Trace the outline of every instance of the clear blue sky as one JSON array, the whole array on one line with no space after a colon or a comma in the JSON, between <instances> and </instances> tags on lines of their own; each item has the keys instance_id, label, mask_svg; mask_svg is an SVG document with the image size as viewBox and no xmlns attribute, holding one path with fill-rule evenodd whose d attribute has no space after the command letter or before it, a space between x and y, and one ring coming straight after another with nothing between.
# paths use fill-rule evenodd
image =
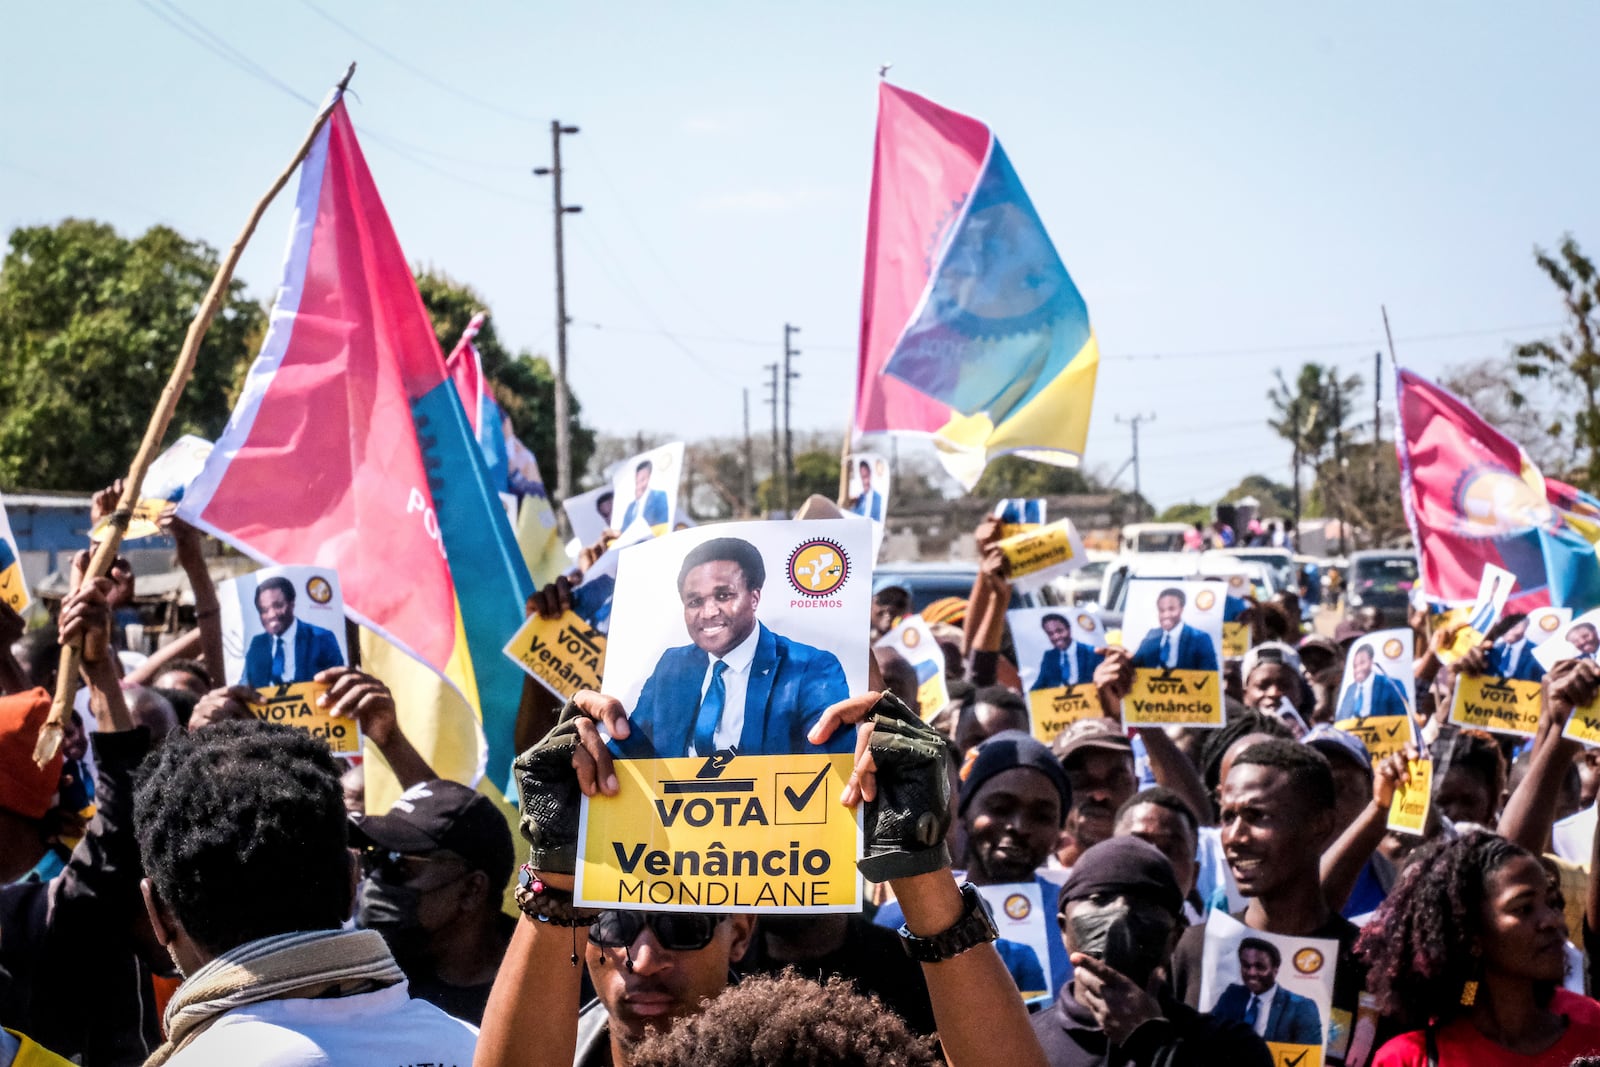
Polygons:
<instances>
[{"instance_id":1,"label":"clear blue sky","mask_svg":"<svg viewBox=\"0 0 1600 1067\"><path fill-rule=\"evenodd\" d=\"M133 233L160 221L223 248L304 132L312 109L240 68L246 62L314 101L357 59L352 113L406 253L480 289L513 347L553 347L549 187L527 171L548 161L548 119L582 125L567 151L569 199L585 208L568 226L572 380L589 420L604 431L703 435L739 432L741 387L750 387L754 428L765 431L761 366L779 353L785 320L801 325L796 428L842 430L849 418L878 64L898 83L989 123L1003 142L1086 299L1105 355L1087 464L1112 471L1128 457L1128 430L1113 418L1145 412L1143 489L1157 505L1215 496L1252 470L1287 479L1287 449L1263 426L1270 373L1314 357L1369 374L1387 303L1404 363L1428 373L1490 355L1560 319L1560 308L1529 253L1571 231L1597 248L1592 65L1600 8L1579 3L1418 5L1066 4L576 4L316 2L371 43L356 40L302 0L256 5L175 0L12 5L0 90L0 226L97 216ZM245 255L239 275L265 300L276 283L287 218L280 202ZM231 64L199 42L235 49Z\"/></svg>"}]
</instances>

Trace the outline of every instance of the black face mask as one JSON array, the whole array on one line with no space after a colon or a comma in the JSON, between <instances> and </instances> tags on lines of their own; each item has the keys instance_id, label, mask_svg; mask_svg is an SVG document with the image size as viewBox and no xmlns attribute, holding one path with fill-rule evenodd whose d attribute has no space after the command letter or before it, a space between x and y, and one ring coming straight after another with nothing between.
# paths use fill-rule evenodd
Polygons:
<instances>
[{"instance_id":1,"label":"black face mask","mask_svg":"<svg viewBox=\"0 0 1600 1067\"><path fill-rule=\"evenodd\" d=\"M419 922L418 913L422 893L413 887L390 883L375 877L368 877L361 882L355 922L362 928L377 931L383 936L397 960L415 959L423 952L430 934Z\"/></svg>"},{"instance_id":2,"label":"black face mask","mask_svg":"<svg viewBox=\"0 0 1600 1067\"><path fill-rule=\"evenodd\" d=\"M1173 918L1161 909L1148 906L1133 907L1120 902L1103 907L1089 906L1079 908L1069 921L1077 951L1102 961L1141 987L1147 984L1155 969L1166 960L1168 942L1174 926Z\"/></svg>"}]
</instances>

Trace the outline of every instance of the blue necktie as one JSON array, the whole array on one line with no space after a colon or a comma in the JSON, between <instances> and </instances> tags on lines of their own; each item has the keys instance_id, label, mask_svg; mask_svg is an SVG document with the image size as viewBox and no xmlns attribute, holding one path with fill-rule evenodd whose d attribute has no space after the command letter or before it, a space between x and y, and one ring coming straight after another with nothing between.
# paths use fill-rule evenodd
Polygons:
<instances>
[{"instance_id":1,"label":"blue necktie","mask_svg":"<svg viewBox=\"0 0 1600 1067\"><path fill-rule=\"evenodd\" d=\"M1061 659L1061 675L1066 685L1071 686L1077 684L1075 669L1076 665L1070 649L1058 652Z\"/></svg>"},{"instance_id":2,"label":"blue necktie","mask_svg":"<svg viewBox=\"0 0 1600 1067\"><path fill-rule=\"evenodd\" d=\"M1245 1011L1243 1019L1245 1025L1254 1028L1259 1015L1260 999L1253 993Z\"/></svg>"},{"instance_id":3,"label":"blue necktie","mask_svg":"<svg viewBox=\"0 0 1600 1067\"><path fill-rule=\"evenodd\" d=\"M725 705L726 691L723 675L727 667L726 662L719 660L713 666L712 679L702 699L697 716L694 732L694 746L697 756L708 756L716 751L715 734Z\"/></svg>"},{"instance_id":4,"label":"blue necktie","mask_svg":"<svg viewBox=\"0 0 1600 1067\"><path fill-rule=\"evenodd\" d=\"M271 671L272 671L271 680L275 685L284 683L285 661L282 636L274 636L274 640Z\"/></svg>"},{"instance_id":5,"label":"blue necktie","mask_svg":"<svg viewBox=\"0 0 1600 1067\"><path fill-rule=\"evenodd\" d=\"M1355 717L1360 717L1364 709L1364 687L1358 686L1354 694L1353 713Z\"/></svg>"},{"instance_id":6,"label":"blue necktie","mask_svg":"<svg viewBox=\"0 0 1600 1067\"><path fill-rule=\"evenodd\" d=\"M1168 667L1171 663L1172 635L1170 631L1163 635L1161 650L1161 666Z\"/></svg>"}]
</instances>

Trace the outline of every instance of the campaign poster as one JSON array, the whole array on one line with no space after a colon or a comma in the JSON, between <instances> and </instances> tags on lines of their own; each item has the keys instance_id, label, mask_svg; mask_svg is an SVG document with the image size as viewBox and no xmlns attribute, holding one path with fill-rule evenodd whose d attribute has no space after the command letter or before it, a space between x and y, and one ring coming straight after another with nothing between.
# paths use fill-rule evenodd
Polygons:
<instances>
[{"instance_id":1,"label":"campaign poster","mask_svg":"<svg viewBox=\"0 0 1600 1067\"><path fill-rule=\"evenodd\" d=\"M873 534L872 547L874 560L880 550L886 528L887 506L890 494L891 474L890 463L882 456L875 453L854 453L845 457L846 495L841 504L848 512L871 521Z\"/></svg>"},{"instance_id":2,"label":"campaign poster","mask_svg":"<svg viewBox=\"0 0 1600 1067\"><path fill-rule=\"evenodd\" d=\"M268 567L221 584L218 589L226 677L230 685L245 685L258 691L259 701L250 707L259 719L287 724L324 739L337 756L359 755L361 743L358 725L353 719L331 717L317 705L326 687L312 680L323 670L348 664L344 609L336 572L329 568L313 566Z\"/></svg>"},{"instance_id":3,"label":"campaign poster","mask_svg":"<svg viewBox=\"0 0 1600 1067\"><path fill-rule=\"evenodd\" d=\"M1348 1023L1335 1025L1332 1002L1339 943L1333 939L1291 937L1254 930L1219 910L1206 916L1199 1009L1220 1021L1245 1023L1258 1031L1278 1064L1292 1063L1299 1067L1320 1067L1326 1054L1339 1059L1349 1039Z\"/></svg>"},{"instance_id":4,"label":"campaign poster","mask_svg":"<svg viewBox=\"0 0 1600 1067\"><path fill-rule=\"evenodd\" d=\"M579 548L589 547L597 543L612 528L615 488L609 483L600 487L563 500L562 507Z\"/></svg>"},{"instance_id":5,"label":"campaign poster","mask_svg":"<svg viewBox=\"0 0 1600 1067\"><path fill-rule=\"evenodd\" d=\"M22 568L19 549L4 508L4 503L0 500L0 600L19 614L23 613L31 603L32 599Z\"/></svg>"},{"instance_id":6,"label":"campaign poster","mask_svg":"<svg viewBox=\"0 0 1600 1067\"><path fill-rule=\"evenodd\" d=\"M1122 634L1123 643L1132 653L1135 680L1123 703L1123 725L1131 727L1158 726L1220 727L1224 720L1220 648L1224 607L1224 589L1216 583L1201 581L1134 580L1129 582Z\"/></svg>"},{"instance_id":7,"label":"campaign poster","mask_svg":"<svg viewBox=\"0 0 1600 1067\"><path fill-rule=\"evenodd\" d=\"M1044 524L1047 520L1047 500L1043 498L1001 498L996 503L990 514L1001 524L1000 537L1005 539L1029 532Z\"/></svg>"},{"instance_id":8,"label":"campaign poster","mask_svg":"<svg viewBox=\"0 0 1600 1067\"><path fill-rule=\"evenodd\" d=\"M1069 520L1065 519L1002 538L997 545L1007 560L1010 580L1014 589L1025 592L1042 588L1055 578L1075 571L1088 563L1084 547L1074 524Z\"/></svg>"},{"instance_id":9,"label":"campaign poster","mask_svg":"<svg viewBox=\"0 0 1600 1067\"><path fill-rule=\"evenodd\" d=\"M616 465L611 475L613 495L610 528L617 533L626 533L637 524L648 527L657 537L673 530L685 452L684 443L680 441L661 446L627 459Z\"/></svg>"},{"instance_id":10,"label":"campaign poster","mask_svg":"<svg viewBox=\"0 0 1600 1067\"><path fill-rule=\"evenodd\" d=\"M1252 636L1250 622L1238 618L1248 607L1247 598L1253 595L1249 576L1240 572L1227 575L1225 580L1227 589L1224 610L1223 633L1223 654L1225 658L1242 658L1249 651Z\"/></svg>"},{"instance_id":11,"label":"campaign poster","mask_svg":"<svg viewBox=\"0 0 1600 1067\"><path fill-rule=\"evenodd\" d=\"M1457 678L1450 718L1456 724L1515 736L1530 737L1535 736L1542 706L1542 683L1546 670L1536 656L1537 650L1572 619L1571 608L1542 607L1522 617L1507 619L1511 624L1487 651L1487 673L1483 675L1462 675Z\"/></svg>"},{"instance_id":12,"label":"campaign poster","mask_svg":"<svg viewBox=\"0 0 1600 1067\"><path fill-rule=\"evenodd\" d=\"M536 681L562 700L566 700L579 690L600 690L606 651L606 636L574 611L568 610L556 619L546 619L537 614L530 615L502 651Z\"/></svg>"},{"instance_id":13,"label":"campaign poster","mask_svg":"<svg viewBox=\"0 0 1600 1067\"><path fill-rule=\"evenodd\" d=\"M1409 782L1396 787L1387 820L1387 828L1415 836L1425 835L1434 777L1433 760L1426 758L1407 760Z\"/></svg>"},{"instance_id":14,"label":"campaign poster","mask_svg":"<svg viewBox=\"0 0 1600 1067\"><path fill-rule=\"evenodd\" d=\"M1506 603L1515 585L1515 576L1503 568L1488 563L1482 573L1479 589L1473 604L1461 612L1460 621L1465 624L1448 647L1442 650L1439 658L1444 664L1452 666L1465 654L1484 642L1500 618Z\"/></svg>"},{"instance_id":15,"label":"campaign poster","mask_svg":"<svg viewBox=\"0 0 1600 1067\"><path fill-rule=\"evenodd\" d=\"M1412 715L1414 709L1413 664L1413 632L1408 628L1395 628L1364 635L1355 642L1347 659L1337 705L1336 726L1359 736L1367 746L1374 764L1414 741Z\"/></svg>"},{"instance_id":16,"label":"campaign poster","mask_svg":"<svg viewBox=\"0 0 1600 1067\"><path fill-rule=\"evenodd\" d=\"M1015 609L1006 614L1019 661L1019 672L1029 706L1032 736L1049 745L1060 732L1077 720L1104 714L1092 679L1107 640L1103 628L1093 614L1071 606Z\"/></svg>"},{"instance_id":17,"label":"campaign poster","mask_svg":"<svg viewBox=\"0 0 1600 1067\"><path fill-rule=\"evenodd\" d=\"M949 704L950 698L946 677L946 662L943 650L919 613L903 618L876 643L877 647L888 647L906 659L915 672L918 685L918 703L920 716L927 721Z\"/></svg>"},{"instance_id":18,"label":"campaign poster","mask_svg":"<svg viewBox=\"0 0 1600 1067\"><path fill-rule=\"evenodd\" d=\"M842 729L818 747L806 737L828 706L866 689L869 648L871 529L854 518L831 520L725 523L651 539L621 551L602 690L620 701L629 715L629 736L610 739L621 787L618 796L585 798L580 809L580 855L575 893L585 906L663 910L809 912L857 910L860 819L836 802L852 768L855 731Z\"/></svg>"},{"instance_id":19,"label":"campaign poster","mask_svg":"<svg viewBox=\"0 0 1600 1067\"><path fill-rule=\"evenodd\" d=\"M1538 645L1534 655L1539 664L1548 671L1561 661L1572 659L1594 660L1600 652L1600 609L1594 609L1579 616L1563 626L1559 624L1554 632Z\"/></svg>"},{"instance_id":20,"label":"campaign poster","mask_svg":"<svg viewBox=\"0 0 1600 1067\"><path fill-rule=\"evenodd\" d=\"M1049 938L1059 936L1053 903L1047 908L1042 900L1041 888L1037 882L995 884L978 887L979 893L989 906L998 932L996 947L1017 983L1023 999L1031 1005L1045 1004L1052 1000L1051 991L1055 988L1050 963Z\"/></svg>"},{"instance_id":21,"label":"campaign poster","mask_svg":"<svg viewBox=\"0 0 1600 1067\"><path fill-rule=\"evenodd\" d=\"M162 511L170 504L180 502L187 488L199 474L213 448L213 443L194 435L183 435L152 461L140 488L140 496L133 509L129 525L123 536L124 542L156 536L160 533L158 522ZM109 515L94 526L90 535L93 540L100 541L111 524Z\"/></svg>"}]
</instances>

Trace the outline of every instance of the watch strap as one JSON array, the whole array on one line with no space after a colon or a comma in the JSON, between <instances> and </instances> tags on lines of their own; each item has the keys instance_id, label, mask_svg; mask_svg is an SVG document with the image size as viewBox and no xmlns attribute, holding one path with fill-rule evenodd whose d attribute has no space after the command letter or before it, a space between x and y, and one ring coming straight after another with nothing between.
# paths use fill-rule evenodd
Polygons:
<instances>
[{"instance_id":1,"label":"watch strap","mask_svg":"<svg viewBox=\"0 0 1600 1067\"><path fill-rule=\"evenodd\" d=\"M998 931L987 903L974 885L964 882L960 888L963 904L962 916L944 931L929 937L918 937L902 924L898 931L903 945L909 957L921 963L936 963L950 959L978 945L997 940Z\"/></svg>"}]
</instances>

